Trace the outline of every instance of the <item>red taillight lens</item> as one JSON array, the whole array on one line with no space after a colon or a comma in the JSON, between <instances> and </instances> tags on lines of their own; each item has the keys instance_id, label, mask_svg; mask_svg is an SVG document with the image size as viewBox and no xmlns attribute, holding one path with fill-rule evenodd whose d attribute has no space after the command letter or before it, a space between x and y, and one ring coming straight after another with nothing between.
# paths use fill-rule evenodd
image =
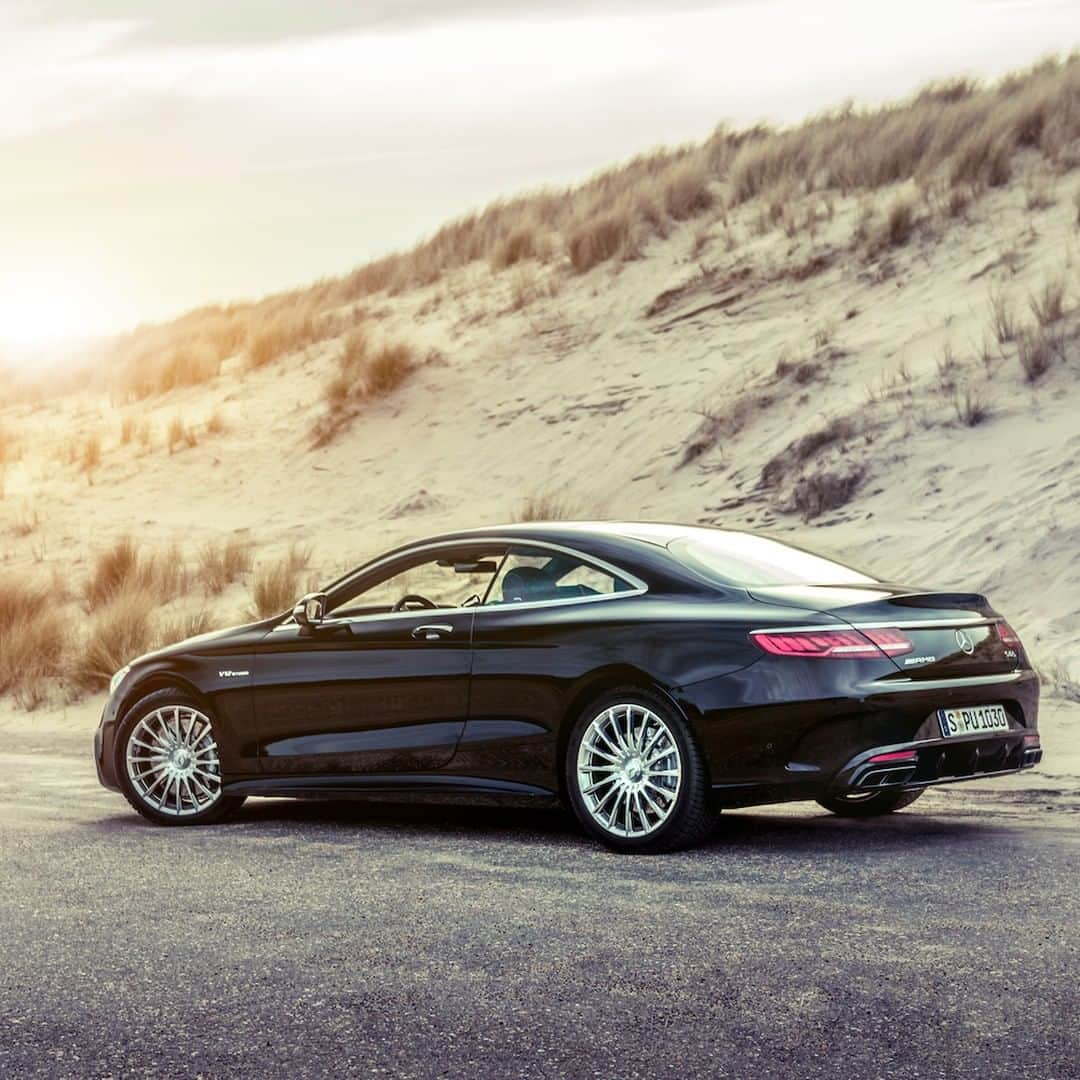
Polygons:
<instances>
[{"instance_id":1,"label":"red taillight lens","mask_svg":"<svg viewBox=\"0 0 1080 1080\"><path fill-rule=\"evenodd\" d=\"M996 624L999 637L1003 644L1010 647L1017 648L1021 648L1021 642L1018 635L1006 621L1000 621Z\"/></svg>"},{"instance_id":2,"label":"red taillight lens","mask_svg":"<svg viewBox=\"0 0 1080 1080\"><path fill-rule=\"evenodd\" d=\"M899 629L832 629L785 631L753 631L749 637L766 652L775 655L804 658L854 658L877 657L883 653L893 656L913 651L914 645Z\"/></svg>"},{"instance_id":3,"label":"red taillight lens","mask_svg":"<svg viewBox=\"0 0 1080 1080\"><path fill-rule=\"evenodd\" d=\"M904 751L888 752L875 755L868 759L869 763L908 762L915 762L919 759L917 751L911 750Z\"/></svg>"},{"instance_id":4,"label":"red taillight lens","mask_svg":"<svg viewBox=\"0 0 1080 1080\"><path fill-rule=\"evenodd\" d=\"M893 628L878 628L861 631L876 645L889 656L901 655L913 651L915 645L901 630Z\"/></svg>"}]
</instances>

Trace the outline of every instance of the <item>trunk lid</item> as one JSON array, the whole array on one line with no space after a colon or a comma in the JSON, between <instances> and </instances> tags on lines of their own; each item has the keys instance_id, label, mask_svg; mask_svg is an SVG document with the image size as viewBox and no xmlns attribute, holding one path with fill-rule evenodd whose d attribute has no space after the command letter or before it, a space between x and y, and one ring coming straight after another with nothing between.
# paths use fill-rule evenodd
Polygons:
<instances>
[{"instance_id":1,"label":"trunk lid","mask_svg":"<svg viewBox=\"0 0 1080 1080\"><path fill-rule=\"evenodd\" d=\"M795 606L841 619L852 627L899 628L912 643L911 650L890 658L898 669L914 680L966 677L1010 672L1023 664L1024 658L1019 642L1004 641L1001 630L1002 620L983 595L974 593L930 592L894 585L876 583L856 586L801 585L753 587L750 594L766 603Z\"/></svg>"}]
</instances>

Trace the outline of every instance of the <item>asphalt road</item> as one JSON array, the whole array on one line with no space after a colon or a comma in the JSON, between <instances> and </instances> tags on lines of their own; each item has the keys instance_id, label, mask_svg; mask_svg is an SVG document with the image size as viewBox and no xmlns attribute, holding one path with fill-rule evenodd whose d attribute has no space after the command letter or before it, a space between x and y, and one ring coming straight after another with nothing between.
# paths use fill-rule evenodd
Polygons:
<instances>
[{"instance_id":1,"label":"asphalt road","mask_svg":"<svg viewBox=\"0 0 1080 1080\"><path fill-rule=\"evenodd\" d=\"M121 799L97 788L89 759L8 753L0 761L0 1076L770 1077L1080 1077L1079 814L1033 795L979 799L972 786L929 794L913 809L875 823L845 822L804 806L726 814L711 843L697 851L649 859L618 857L586 842L560 813L424 806L250 802L236 823L207 829L163 830L142 823Z\"/></svg>"}]
</instances>

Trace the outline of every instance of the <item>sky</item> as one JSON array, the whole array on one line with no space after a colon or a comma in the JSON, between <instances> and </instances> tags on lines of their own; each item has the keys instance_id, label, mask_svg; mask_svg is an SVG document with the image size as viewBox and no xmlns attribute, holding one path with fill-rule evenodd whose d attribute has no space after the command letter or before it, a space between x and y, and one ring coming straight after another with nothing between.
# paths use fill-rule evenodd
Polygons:
<instances>
[{"instance_id":1,"label":"sky","mask_svg":"<svg viewBox=\"0 0 1080 1080\"><path fill-rule=\"evenodd\" d=\"M246 298L344 272L380 253L409 245L452 216L522 189L568 183L650 147L704 137L719 123L790 122L846 99L871 102L902 95L933 78L968 72L986 78L1080 44L1078 0L712 0L34 0L0 0L0 345L28 346L112 332L209 302Z\"/></svg>"}]
</instances>

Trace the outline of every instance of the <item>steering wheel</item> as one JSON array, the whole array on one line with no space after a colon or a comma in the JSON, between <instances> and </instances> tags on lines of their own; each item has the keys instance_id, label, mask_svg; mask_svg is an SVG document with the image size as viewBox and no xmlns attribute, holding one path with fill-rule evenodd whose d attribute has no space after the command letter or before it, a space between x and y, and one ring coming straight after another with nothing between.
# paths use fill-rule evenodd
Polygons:
<instances>
[{"instance_id":1,"label":"steering wheel","mask_svg":"<svg viewBox=\"0 0 1080 1080\"><path fill-rule=\"evenodd\" d=\"M425 609L435 609L438 605L425 597L418 594L406 594L399 599L392 607L392 612L400 612L408 609L408 605L413 604Z\"/></svg>"}]
</instances>

